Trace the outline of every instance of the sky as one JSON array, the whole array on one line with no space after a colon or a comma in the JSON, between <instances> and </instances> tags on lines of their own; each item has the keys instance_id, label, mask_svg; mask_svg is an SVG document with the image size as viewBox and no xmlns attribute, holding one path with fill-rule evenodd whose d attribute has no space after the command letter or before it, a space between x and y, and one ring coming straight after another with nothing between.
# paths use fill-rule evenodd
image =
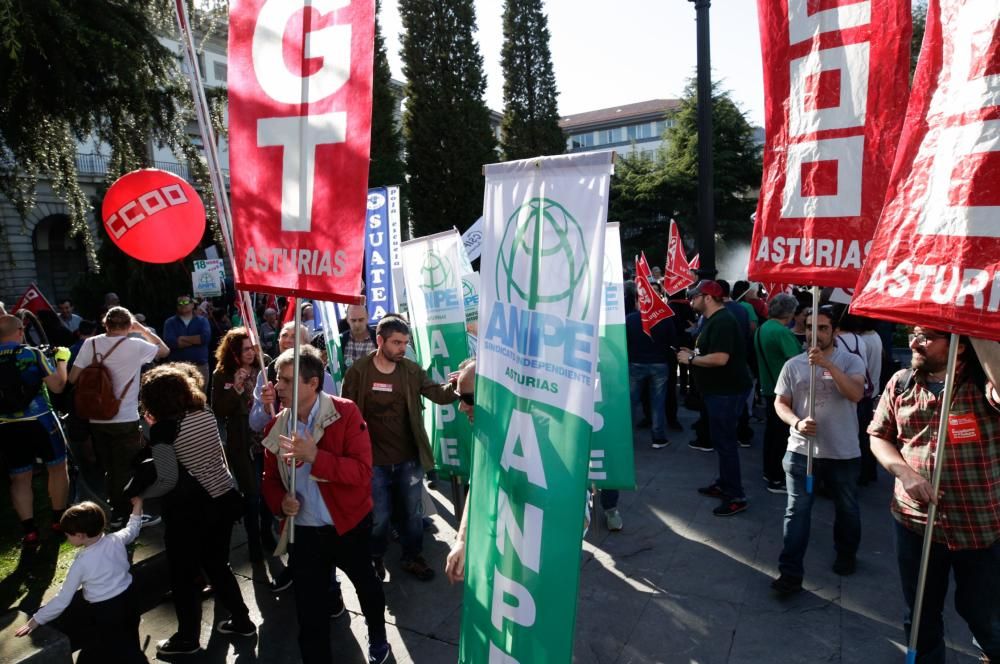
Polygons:
<instances>
[{"instance_id":1,"label":"sky","mask_svg":"<svg viewBox=\"0 0 1000 664\"><path fill-rule=\"evenodd\" d=\"M559 95L559 111L562 116L658 98L679 98L688 79L696 73L696 13L691 0L548 0L543 3L549 21L550 45ZM764 112L762 71L756 5L753 0L715 0L710 11L713 79L720 80L754 125L763 126ZM503 111L501 61L503 0L475 0L478 28L477 37L487 77L486 102L492 110ZM402 28L396 0L383 0L380 17L394 79L403 80L399 38Z\"/></svg>"}]
</instances>

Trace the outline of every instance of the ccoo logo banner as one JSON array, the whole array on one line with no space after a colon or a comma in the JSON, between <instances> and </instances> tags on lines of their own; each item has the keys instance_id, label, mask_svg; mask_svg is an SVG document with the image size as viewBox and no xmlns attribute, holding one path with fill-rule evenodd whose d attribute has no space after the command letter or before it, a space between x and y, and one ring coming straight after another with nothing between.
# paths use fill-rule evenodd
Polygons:
<instances>
[{"instance_id":1,"label":"ccoo logo banner","mask_svg":"<svg viewBox=\"0 0 1000 664\"><path fill-rule=\"evenodd\" d=\"M765 92L766 143L763 156L763 176L748 269L750 279L839 287L853 287L869 248L882 205L900 133L908 90L908 69L911 27L910 0L758 0Z\"/></svg>"},{"instance_id":2,"label":"ccoo logo banner","mask_svg":"<svg viewBox=\"0 0 1000 664\"><path fill-rule=\"evenodd\" d=\"M231 181L237 287L247 290L287 294L359 303L357 278L361 271L364 214L370 143L374 18L374 0L242 0L232 3L230 15L228 84L232 175Z\"/></svg>"}]
</instances>

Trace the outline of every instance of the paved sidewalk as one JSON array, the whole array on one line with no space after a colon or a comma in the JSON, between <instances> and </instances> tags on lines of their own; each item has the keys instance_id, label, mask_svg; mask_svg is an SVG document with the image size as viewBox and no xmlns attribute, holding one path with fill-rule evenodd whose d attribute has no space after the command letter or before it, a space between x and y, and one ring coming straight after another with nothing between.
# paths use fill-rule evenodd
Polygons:
<instances>
[{"instance_id":1,"label":"paved sidewalk","mask_svg":"<svg viewBox=\"0 0 1000 664\"><path fill-rule=\"evenodd\" d=\"M891 483L883 473L878 484L861 490L863 534L857 574L845 579L832 574L832 502L820 498L814 511L812 541L806 560L806 591L784 602L773 597L768 584L776 573L785 497L767 493L762 486L759 438L764 425L755 422L757 437L752 448L741 450L744 482L751 502L749 511L724 519L710 514L717 501L699 496L694 490L714 478L716 456L687 448L690 432L673 433L670 448L651 450L648 430L635 434L638 490L622 493L623 532L608 533L599 512L584 545L574 661L583 664L677 663L682 664L903 663L905 647L901 626L902 602L894 559L888 502ZM442 574L424 584L398 571L398 546L392 546L386 563L391 576L385 586L390 637L397 663L448 663L456 661L461 617L461 588L449 586ZM248 564L245 544L236 543L232 563L261 630L257 639L233 639L211 634L212 600L206 601L201 654L175 659L184 662L298 663L292 588L277 596L268 591L266 568ZM172 604L162 598L166 569L161 555L145 561L136 583L153 606L145 613L140 634L151 661L156 641L170 636L175 626ZM365 625L349 583L344 581L348 613L332 621L338 663L364 663ZM447 485L444 494L432 492L440 512L434 519L438 532L426 537L426 558L439 571L454 535ZM948 603L949 663L975 663L970 634ZM682 421L690 425L694 414L681 409Z\"/></svg>"}]
</instances>

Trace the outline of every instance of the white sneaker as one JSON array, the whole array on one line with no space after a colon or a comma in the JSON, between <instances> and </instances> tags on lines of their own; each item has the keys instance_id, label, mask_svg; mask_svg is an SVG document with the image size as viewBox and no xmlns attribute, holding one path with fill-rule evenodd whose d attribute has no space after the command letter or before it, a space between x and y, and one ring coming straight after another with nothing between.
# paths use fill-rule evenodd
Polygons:
<instances>
[{"instance_id":1,"label":"white sneaker","mask_svg":"<svg viewBox=\"0 0 1000 664\"><path fill-rule=\"evenodd\" d=\"M149 526L154 526L159 524L162 520L161 516L142 513L141 518L141 528L145 528Z\"/></svg>"},{"instance_id":2,"label":"white sneaker","mask_svg":"<svg viewBox=\"0 0 1000 664\"><path fill-rule=\"evenodd\" d=\"M614 532L621 531L623 528L623 521L619 511L616 507L605 511L606 522L608 530Z\"/></svg>"}]
</instances>

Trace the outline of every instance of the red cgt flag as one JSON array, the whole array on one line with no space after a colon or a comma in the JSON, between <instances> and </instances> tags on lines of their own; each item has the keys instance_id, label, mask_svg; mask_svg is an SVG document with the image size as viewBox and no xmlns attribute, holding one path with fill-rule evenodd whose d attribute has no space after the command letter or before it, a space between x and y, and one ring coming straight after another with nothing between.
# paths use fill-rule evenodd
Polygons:
<instances>
[{"instance_id":1,"label":"red cgt flag","mask_svg":"<svg viewBox=\"0 0 1000 664\"><path fill-rule=\"evenodd\" d=\"M928 5L926 30L900 144L885 203L868 260L858 281L851 310L859 314L1000 341L1000 104L1000 34L996 1L931 0Z\"/></svg>"},{"instance_id":2,"label":"red cgt flag","mask_svg":"<svg viewBox=\"0 0 1000 664\"><path fill-rule=\"evenodd\" d=\"M643 328L647 335L652 336L652 330L655 325L664 320L673 316L675 312L655 293L650 284L651 271L644 255L636 258L636 273L637 303L641 316Z\"/></svg>"},{"instance_id":3,"label":"red cgt flag","mask_svg":"<svg viewBox=\"0 0 1000 664\"><path fill-rule=\"evenodd\" d=\"M348 0L310 4L280 0L243 0L233 3L230 11L228 85L232 179L233 234L237 289L312 297L329 301L361 303L356 284L362 265L371 126L374 18L374 0Z\"/></svg>"},{"instance_id":4,"label":"red cgt flag","mask_svg":"<svg viewBox=\"0 0 1000 664\"><path fill-rule=\"evenodd\" d=\"M749 279L840 287L853 287L859 274L883 204L901 128L909 86L908 75L911 29L911 0L757 0L764 72L766 135L763 176L748 269Z\"/></svg>"},{"instance_id":5,"label":"red cgt flag","mask_svg":"<svg viewBox=\"0 0 1000 664\"><path fill-rule=\"evenodd\" d=\"M12 314L22 309L25 309L36 314L42 310L54 311L54 309L42 293L35 283L31 283L10 311Z\"/></svg>"},{"instance_id":6,"label":"red cgt flag","mask_svg":"<svg viewBox=\"0 0 1000 664\"><path fill-rule=\"evenodd\" d=\"M697 280L692 273L683 248L683 244L678 225L671 218L666 263L664 271L663 286L665 291L669 294L673 294L685 289Z\"/></svg>"}]
</instances>

